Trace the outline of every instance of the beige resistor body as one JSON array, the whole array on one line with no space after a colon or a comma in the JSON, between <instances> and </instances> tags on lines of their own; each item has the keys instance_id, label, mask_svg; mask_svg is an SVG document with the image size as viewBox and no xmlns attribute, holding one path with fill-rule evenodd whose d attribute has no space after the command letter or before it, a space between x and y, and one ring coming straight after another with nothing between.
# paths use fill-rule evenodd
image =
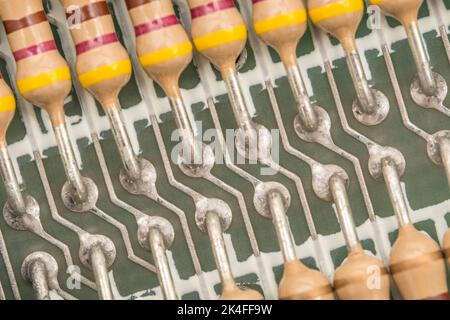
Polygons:
<instances>
[{"instance_id":1,"label":"beige resistor body","mask_svg":"<svg viewBox=\"0 0 450 320\"><path fill-rule=\"evenodd\" d=\"M4 148L7 144L6 139L6 133L9 126L14 116L16 105L14 96L10 88L6 82L0 73L0 148Z\"/></svg>"},{"instance_id":2,"label":"beige resistor body","mask_svg":"<svg viewBox=\"0 0 450 320\"><path fill-rule=\"evenodd\" d=\"M415 299L441 299L446 300L449 298L446 278L445 263L439 245L428 236L420 232L411 225L405 225L400 228L398 238L394 244L391 251L390 258L391 272L403 298L408 300Z\"/></svg>"},{"instance_id":3,"label":"beige resistor body","mask_svg":"<svg viewBox=\"0 0 450 320\"><path fill-rule=\"evenodd\" d=\"M327 279L318 271L308 268L304 264L297 260L293 260L285 263L284 265L283 276L280 282L278 291L279 299L286 300L334 300L334 294Z\"/></svg>"},{"instance_id":4,"label":"beige resistor body","mask_svg":"<svg viewBox=\"0 0 450 320\"><path fill-rule=\"evenodd\" d=\"M166 93L168 97L173 99L180 97L180 92L178 84L180 75L190 63L192 59L192 45L185 30L179 23L170 0L150 1L138 6L133 6L136 1L130 0L127 3L132 21L135 28L137 51L141 64L148 75L161 86Z\"/></svg>"},{"instance_id":5,"label":"beige resistor body","mask_svg":"<svg viewBox=\"0 0 450 320\"><path fill-rule=\"evenodd\" d=\"M443 246L445 255L447 259L447 261L450 267L450 230L448 231L447 231L445 235L444 240Z\"/></svg>"},{"instance_id":6,"label":"beige resistor body","mask_svg":"<svg viewBox=\"0 0 450 320\"><path fill-rule=\"evenodd\" d=\"M77 55L76 71L81 84L92 93L104 108L119 107L118 96L120 91L130 79L131 75L131 64L127 52L118 40L116 35L112 18L110 14L105 0L62 0L69 21L71 21L71 16L80 12L80 23L79 27L69 29L76 47ZM75 6L79 9L73 10ZM74 11L67 11L70 9Z\"/></svg>"},{"instance_id":7,"label":"beige resistor body","mask_svg":"<svg viewBox=\"0 0 450 320\"><path fill-rule=\"evenodd\" d=\"M385 267L380 260L365 253L361 246L358 246L350 251L346 260L335 272L334 281L334 287L338 297L343 300L390 300L390 291L389 276Z\"/></svg>"},{"instance_id":8,"label":"beige resistor body","mask_svg":"<svg viewBox=\"0 0 450 320\"><path fill-rule=\"evenodd\" d=\"M247 30L242 17L236 8L228 3L233 1L223 1L224 5L220 9L213 12L209 9L213 1L209 0L188 0L192 18L191 29L192 36L197 50L219 69L223 75L230 71L236 69L236 61L245 46L247 38Z\"/></svg>"},{"instance_id":9,"label":"beige resistor body","mask_svg":"<svg viewBox=\"0 0 450 320\"><path fill-rule=\"evenodd\" d=\"M307 25L307 19L305 9L302 0L262 0L264 1L253 0L253 22L256 33L264 42L271 46L277 51L286 67L288 67L297 63L296 50L299 41L306 31Z\"/></svg>"},{"instance_id":10,"label":"beige resistor body","mask_svg":"<svg viewBox=\"0 0 450 320\"><path fill-rule=\"evenodd\" d=\"M346 52L351 52L356 51L355 35L358 27L362 19L364 6L363 1L359 0L348 0L344 1L340 0L307 0L308 12L311 18L312 22L326 32L337 38L341 43ZM338 10L334 5L341 5Z\"/></svg>"},{"instance_id":11,"label":"beige resistor body","mask_svg":"<svg viewBox=\"0 0 450 320\"><path fill-rule=\"evenodd\" d=\"M6 29L9 43L15 57L17 65L16 79L20 93L31 103L44 109L49 113L53 126L57 126L64 123L64 113L63 108L64 100L71 89L71 83L70 72L66 63L56 48L50 26L46 18L41 0L31 0L15 1L1 0L0 5L0 14Z\"/></svg>"},{"instance_id":12,"label":"beige resistor body","mask_svg":"<svg viewBox=\"0 0 450 320\"><path fill-rule=\"evenodd\" d=\"M391 16L398 20L404 25L417 20L418 13L421 6L424 0L369 0L371 4L376 5L387 15Z\"/></svg>"}]
</instances>

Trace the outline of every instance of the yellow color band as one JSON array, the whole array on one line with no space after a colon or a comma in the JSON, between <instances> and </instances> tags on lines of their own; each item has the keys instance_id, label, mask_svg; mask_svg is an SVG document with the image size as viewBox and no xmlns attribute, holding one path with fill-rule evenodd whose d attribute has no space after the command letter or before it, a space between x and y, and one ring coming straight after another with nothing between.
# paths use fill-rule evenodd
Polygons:
<instances>
[{"instance_id":1,"label":"yellow color band","mask_svg":"<svg viewBox=\"0 0 450 320\"><path fill-rule=\"evenodd\" d=\"M369 3L373 5L377 5L383 2L385 0L369 0Z\"/></svg>"},{"instance_id":2,"label":"yellow color band","mask_svg":"<svg viewBox=\"0 0 450 320\"><path fill-rule=\"evenodd\" d=\"M140 64L144 67L164 62L178 57L183 56L192 52L192 44L190 41L172 47L166 48L142 55L139 58Z\"/></svg>"},{"instance_id":3,"label":"yellow color band","mask_svg":"<svg viewBox=\"0 0 450 320\"><path fill-rule=\"evenodd\" d=\"M20 93L25 94L29 92L49 85L56 82L66 80L71 80L70 69L66 66L59 68L47 73L40 74L36 76L25 78L17 81L17 85Z\"/></svg>"},{"instance_id":4,"label":"yellow color band","mask_svg":"<svg viewBox=\"0 0 450 320\"><path fill-rule=\"evenodd\" d=\"M232 42L240 40L247 40L247 30L244 24L239 26L224 30L217 31L212 33L197 37L193 39L195 46L198 51L203 51L213 47Z\"/></svg>"},{"instance_id":5,"label":"yellow color band","mask_svg":"<svg viewBox=\"0 0 450 320\"><path fill-rule=\"evenodd\" d=\"M14 96L10 95L12 96L7 96L0 98L0 112L14 111L16 107L16 104Z\"/></svg>"},{"instance_id":6,"label":"yellow color band","mask_svg":"<svg viewBox=\"0 0 450 320\"><path fill-rule=\"evenodd\" d=\"M87 88L102 81L106 80L122 75L127 74L131 74L132 71L130 59L126 59L112 64L101 67L95 69L79 75L79 81L83 87Z\"/></svg>"},{"instance_id":7,"label":"yellow color band","mask_svg":"<svg viewBox=\"0 0 450 320\"><path fill-rule=\"evenodd\" d=\"M268 19L257 22L254 25L255 32L259 35L270 31L294 24L298 24L306 22L307 18L306 12L303 8L299 10L295 11L285 14L278 15Z\"/></svg>"},{"instance_id":8,"label":"yellow color band","mask_svg":"<svg viewBox=\"0 0 450 320\"><path fill-rule=\"evenodd\" d=\"M310 16L313 23L317 23L324 20L343 14L352 12L361 11L364 9L364 5L363 0L340 0L342 1L335 2L321 7L310 9L308 11Z\"/></svg>"}]
</instances>

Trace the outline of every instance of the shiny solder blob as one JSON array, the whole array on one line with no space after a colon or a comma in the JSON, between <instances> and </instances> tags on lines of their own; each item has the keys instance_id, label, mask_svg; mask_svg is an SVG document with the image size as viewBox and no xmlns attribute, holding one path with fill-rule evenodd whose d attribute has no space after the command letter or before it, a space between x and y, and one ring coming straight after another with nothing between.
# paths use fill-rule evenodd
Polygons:
<instances>
[{"instance_id":1,"label":"shiny solder blob","mask_svg":"<svg viewBox=\"0 0 450 320\"><path fill-rule=\"evenodd\" d=\"M113 133L122 161L126 178L132 181L138 181L141 177L140 161L133 151L128 133L121 117L121 108L118 96L122 88L127 84L131 77L131 62L126 51L117 38L112 18L109 12L106 1L102 0L62 0L68 19L72 23L78 23L77 27L72 25L70 29L75 46L77 56L76 71L81 85L94 95L105 111L109 118Z\"/></svg>"},{"instance_id":2,"label":"shiny solder blob","mask_svg":"<svg viewBox=\"0 0 450 320\"><path fill-rule=\"evenodd\" d=\"M407 35L410 47L417 71L417 75L411 85L411 94L415 102L422 107L437 107L441 105L447 94L447 85L445 79L438 73L433 71L431 67L429 58L426 47L421 34L418 21L418 12L424 0L370 0L369 2L380 7L382 12L397 19L403 26Z\"/></svg>"},{"instance_id":3,"label":"shiny solder blob","mask_svg":"<svg viewBox=\"0 0 450 320\"><path fill-rule=\"evenodd\" d=\"M21 270L22 276L25 280L31 283L37 300L51 300L50 290L54 290L59 291L59 286L57 277L58 273L58 265L55 259L49 253L38 251L32 253L26 257L22 264Z\"/></svg>"},{"instance_id":4,"label":"shiny solder blob","mask_svg":"<svg viewBox=\"0 0 450 320\"><path fill-rule=\"evenodd\" d=\"M286 70L291 88L298 107L300 119L303 128L307 131L315 131L318 126L318 119L305 87L297 60L296 52L297 44L306 31L307 23L307 15L302 0L253 0L253 23L256 34L266 43L274 48L280 56Z\"/></svg>"},{"instance_id":5,"label":"shiny solder blob","mask_svg":"<svg viewBox=\"0 0 450 320\"><path fill-rule=\"evenodd\" d=\"M195 138L195 134L186 109L180 90L178 82L181 74L192 60L192 44L176 16L170 0L153 1L147 1L127 0L127 5L135 31L137 52L140 63L148 75L162 87L169 99L173 115L181 134L183 146L181 161L183 165L189 170L194 172L202 169L204 165L203 160L202 148Z\"/></svg>"},{"instance_id":6,"label":"shiny solder blob","mask_svg":"<svg viewBox=\"0 0 450 320\"><path fill-rule=\"evenodd\" d=\"M347 57L347 62L356 92L357 98L353 104L353 113L357 120L366 125L375 125L380 123L387 117L389 110L389 102L387 98L381 91L371 88L368 83L367 78L362 65L355 38L356 31L360 23L363 16L364 6L363 0L308 0L307 2L309 15L313 23L320 28L338 39L341 43Z\"/></svg>"}]
</instances>

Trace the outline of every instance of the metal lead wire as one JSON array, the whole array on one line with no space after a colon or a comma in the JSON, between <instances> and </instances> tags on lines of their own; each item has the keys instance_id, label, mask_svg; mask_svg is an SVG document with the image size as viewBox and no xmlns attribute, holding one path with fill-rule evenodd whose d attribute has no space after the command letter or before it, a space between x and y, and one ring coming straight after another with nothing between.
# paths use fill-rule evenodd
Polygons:
<instances>
[{"instance_id":1,"label":"metal lead wire","mask_svg":"<svg viewBox=\"0 0 450 320\"><path fill-rule=\"evenodd\" d=\"M179 97L177 98L169 98L170 103L173 115L177 125L181 132L180 133L182 137L184 160L189 164L202 164L202 157L201 150L198 143L196 143L195 138L195 134L185 106L183 100ZM188 152L188 156L186 156L186 152Z\"/></svg>"},{"instance_id":2,"label":"metal lead wire","mask_svg":"<svg viewBox=\"0 0 450 320\"><path fill-rule=\"evenodd\" d=\"M30 276L33 288L37 299L40 300L50 300L49 289L47 278L47 273L45 263L38 260L31 263L29 267Z\"/></svg>"},{"instance_id":3,"label":"metal lead wire","mask_svg":"<svg viewBox=\"0 0 450 320\"><path fill-rule=\"evenodd\" d=\"M7 147L0 147L0 164L1 172L7 194L8 194L8 201L12 208L12 213L18 216L26 212L26 204L20 189L15 172L8 153Z\"/></svg>"},{"instance_id":4,"label":"metal lead wire","mask_svg":"<svg viewBox=\"0 0 450 320\"><path fill-rule=\"evenodd\" d=\"M96 282L98 294L101 300L113 300L113 295L108 276L108 272L105 258L104 253L102 249L99 245L96 245L91 248L90 255L90 261L91 267L93 271Z\"/></svg>"},{"instance_id":5,"label":"metal lead wire","mask_svg":"<svg viewBox=\"0 0 450 320\"><path fill-rule=\"evenodd\" d=\"M166 254L166 248L164 243L164 239L162 233L157 229L154 228L149 230L149 242L154 261L157 271L159 282L165 298L167 300L177 300L179 299L176 291L171 272Z\"/></svg>"},{"instance_id":6,"label":"metal lead wire","mask_svg":"<svg viewBox=\"0 0 450 320\"><path fill-rule=\"evenodd\" d=\"M439 141L439 145L441 160L450 186L450 139L446 138L444 138Z\"/></svg>"},{"instance_id":7,"label":"metal lead wire","mask_svg":"<svg viewBox=\"0 0 450 320\"><path fill-rule=\"evenodd\" d=\"M83 182L83 178L79 170L73 149L70 141L69 136L65 123L58 126L54 127L54 132L60 154L68 181L73 190L72 195L75 199L73 199L77 202L84 202L87 197L87 191L86 187Z\"/></svg>"},{"instance_id":8,"label":"metal lead wire","mask_svg":"<svg viewBox=\"0 0 450 320\"><path fill-rule=\"evenodd\" d=\"M349 252L359 245L359 241L356 230L350 205L344 180L338 175L334 175L329 179L330 187L338 216L340 226L346 242Z\"/></svg>"},{"instance_id":9,"label":"metal lead wire","mask_svg":"<svg viewBox=\"0 0 450 320\"><path fill-rule=\"evenodd\" d=\"M392 205L400 227L411 223L408 213L408 209L406 203L401 187L400 181L397 169L395 165L392 160L386 159L382 159L382 167L383 175L388 191L389 196L391 200Z\"/></svg>"},{"instance_id":10,"label":"metal lead wire","mask_svg":"<svg viewBox=\"0 0 450 320\"><path fill-rule=\"evenodd\" d=\"M272 216L272 220L275 227L276 232L281 251L285 262L297 260L295 249L295 245L292 236L281 196L280 193L275 191L268 194L268 202L270 207L270 211Z\"/></svg>"},{"instance_id":11,"label":"metal lead wire","mask_svg":"<svg viewBox=\"0 0 450 320\"><path fill-rule=\"evenodd\" d=\"M376 101L374 96L367 81L367 78L365 74L359 53L354 51L347 53L346 58L349 69L353 82L354 86L361 109L364 113L369 114L374 114L376 106Z\"/></svg>"},{"instance_id":12,"label":"metal lead wire","mask_svg":"<svg viewBox=\"0 0 450 320\"><path fill-rule=\"evenodd\" d=\"M247 109L243 93L239 81L236 69L230 69L227 73L222 76L224 80L227 88L231 104L234 115L239 127L248 130L253 128L253 123L250 115Z\"/></svg>"},{"instance_id":13,"label":"metal lead wire","mask_svg":"<svg viewBox=\"0 0 450 320\"><path fill-rule=\"evenodd\" d=\"M128 177L133 180L138 180L141 176L141 171L138 159L136 155L133 150L128 133L125 126L121 116L121 110L119 106L110 106L106 111L109 118L113 135L116 142L117 147L119 151L124 168Z\"/></svg>"},{"instance_id":14,"label":"metal lead wire","mask_svg":"<svg viewBox=\"0 0 450 320\"><path fill-rule=\"evenodd\" d=\"M300 119L305 130L310 131L315 131L318 126L318 120L313 107L310 100L302 77L300 71L298 64L294 64L287 67L286 69L287 75L293 94L295 100L297 104L299 113Z\"/></svg>"},{"instance_id":15,"label":"metal lead wire","mask_svg":"<svg viewBox=\"0 0 450 320\"><path fill-rule=\"evenodd\" d=\"M414 61L415 62L422 91L429 96L433 96L435 92L436 88L436 84L430 64L429 60L423 39L419 29L418 21L413 21L406 25L405 24L405 29L411 50Z\"/></svg>"},{"instance_id":16,"label":"metal lead wire","mask_svg":"<svg viewBox=\"0 0 450 320\"><path fill-rule=\"evenodd\" d=\"M234 284L234 278L231 269L231 267L226 249L224 242L223 233L220 219L217 213L212 212L208 212L206 216L206 227L211 244L212 249L217 268L221 279L222 284L233 282Z\"/></svg>"}]
</instances>

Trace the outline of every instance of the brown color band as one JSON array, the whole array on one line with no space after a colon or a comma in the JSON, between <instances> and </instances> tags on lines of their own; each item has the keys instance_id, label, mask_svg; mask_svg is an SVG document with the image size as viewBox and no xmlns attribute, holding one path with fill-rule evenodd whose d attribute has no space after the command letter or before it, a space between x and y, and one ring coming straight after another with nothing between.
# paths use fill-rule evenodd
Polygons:
<instances>
[{"instance_id":1,"label":"brown color band","mask_svg":"<svg viewBox=\"0 0 450 320\"><path fill-rule=\"evenodd\" d=\"M390 268L392 274L398 273L404 271L415 268L421 265L443 259L443 256L441 251L437 251L427 254L411 259L394 264L391 265Z\"/></svg>"},{"instance_id":2,"label":"brown color band","mask_svg":"<svg viewBox=\"0 0 450 320\"><path fill-rule=\"evenodd\" d=\"M319 287L312 290L307 291L303 293L291 295L282 299L283 300L309 300L321 297L332 293L333 291L331 287L332 286L326 285L325 286Z\"/></svg>"},{"instance_id":3,"label":"brown color band","mask_svg":"<svg viewBox=\"0 0 450 320\"><path fill-rule=\"evenodd\" d=\"M3 23L7 34L13 33L14 32L37 24L42 22L47 21L47 18L44 11L39 11L34 13L17 20L4 20Z\"/></svg>"},{"instance_id":4,"label":"brown color band","mask_svg":"<svg viewBox=\"0 0 450 320\"><path fill-rule=\"evenodd\" d=\"M444 293L431 297L424 299L422 300L450 300L450 297L448 293Z\"/></svg>"},{"instance_id":5,"label":"brown color band","mask_svg":"<svg viewBox=\"0 0 450 320\"><path fill-rule=\"evenodd\" d=\"M368 276L366 275L362 275L358 276L352 276L345 279L335 280L334 282L334 286L335 290L343 288L349 285L364 281L366 280ZM383 267L384 268L380 268L380 276L383 276L388 274L387 268Z\"/></svg>"},{"instance_id":6,"label":"brown color band","mask_svg":"<svg viewBox=\"0 0 450 320\"><path fill-rule=\"evenodd\" d=\"M80 23L102 16L109 15L109 10L106 1L103 0L101 1L89 4L84 6L79 9L80 19ZM75 12L76 10L70 12L66 12L66 17L68 18L72 16Z\"/></svg>"},{"instance_id":7,"label":"brown color band","mask_svg":"<svg viewBox=\"0 0 450 320\"><path fill-rule=\"evenodd\" d=\"M137 7L144 5L148 3L150 3L154 1L159 1L157 0L126 0L126 4L129 11L130 10Z\"/></svg>"}]
</instances>

